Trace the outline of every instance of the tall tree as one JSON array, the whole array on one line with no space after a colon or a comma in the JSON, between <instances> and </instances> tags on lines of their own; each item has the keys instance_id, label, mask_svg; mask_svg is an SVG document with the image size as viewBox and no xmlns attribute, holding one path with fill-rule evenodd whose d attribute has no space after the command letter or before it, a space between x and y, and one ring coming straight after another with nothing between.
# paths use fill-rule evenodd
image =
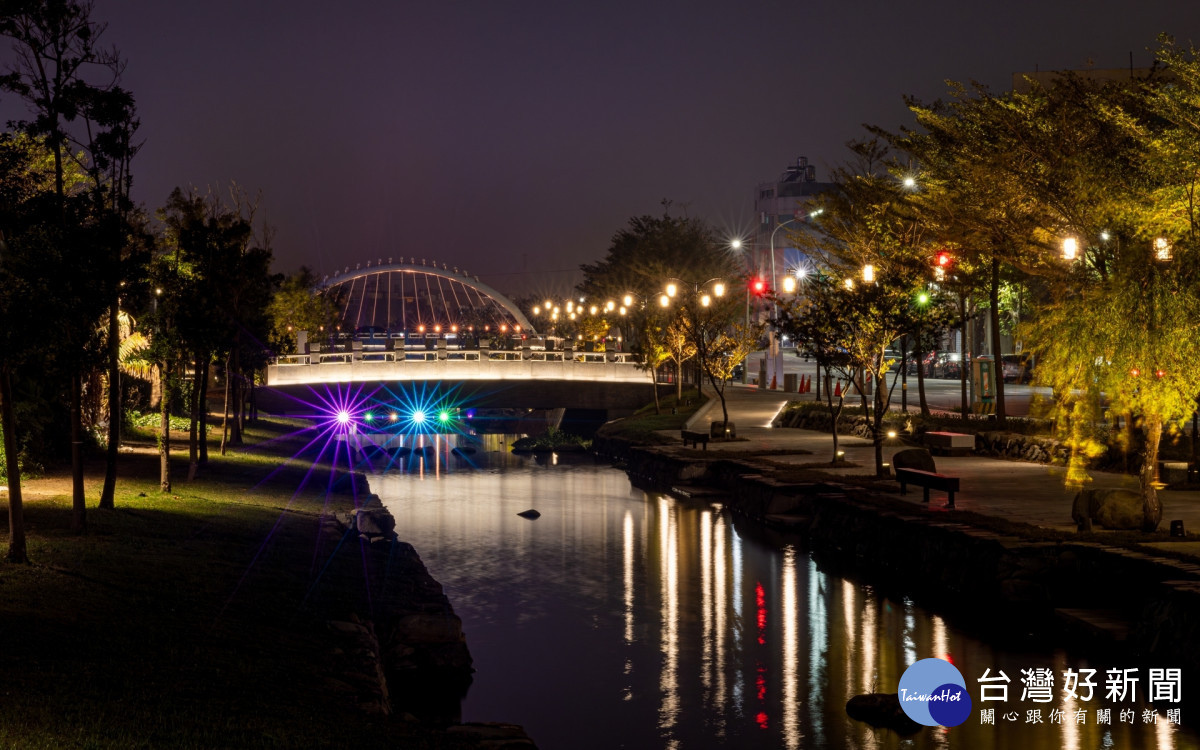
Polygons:
<instances>
[{"instance_id":1,"label":"tall tree","mask_svg":"<svg viewBox=\"0 0 1200 750\"><path fill-rule=\"evenodd\" d=\"M5 322L0 328L0 430L3 434L5 480L8 487L10 543L6 558L13 562L28 562L23 513L21 458L22 426L18 421L13 386L14 376L24 364L40 365L43 352L38 331L43 330L53 311L56 299L52 285L57 264L51 261L60 254L56 228L57 202L53 200L53 161L42 140L19 134L0 133L0 319Z\"/></svg>"},{"instance_id":2,"label":"tall tree","mask_svg":"<svg viewBox=\"0 0 1200 750\"><path fill-rule=\"evenodd\" d=\"M0 80L0 89L17 94L29 106L34 118L21 124L26 132L42 136L53 157L59 229L65 239L68 235L68 222L90 221L86 212L69 212L67 204L67 161L74 145L84 149L83 157L93 171L97 209L103 204L105 177L117 176L118 185L108 181L109 196L128 195L128 160L133 153L129 137L137 125L132 113L132 97L115 85L123 64L115 50L105 50L98 45L105 26L92 20L92 3L85 0L9 0L0 7L0 34L12 41L16 63ZM101 295L111 303L109 338L116 339L116 300L119 263L99 264L100 274L89 273L85 252L94 253L106 244L97 238L93 227L90 248L72 247L75 254L68 266L78 279L87 278L89 283L76 285L74 301L85 307ZM69 358L76 366L70 371L70 407L73 513L72 527L81 531L85 524L82 443L82 380L86 357ZM110 445L110 465L105 487L111 505L111 485L115 478L115 445ZM115 343L109 345L110 376L116 378ZM74 309L76 320L91 318L91 309ZM110 408L119 409L119 399L110 394Z\"/></svg>"}]
</instances>

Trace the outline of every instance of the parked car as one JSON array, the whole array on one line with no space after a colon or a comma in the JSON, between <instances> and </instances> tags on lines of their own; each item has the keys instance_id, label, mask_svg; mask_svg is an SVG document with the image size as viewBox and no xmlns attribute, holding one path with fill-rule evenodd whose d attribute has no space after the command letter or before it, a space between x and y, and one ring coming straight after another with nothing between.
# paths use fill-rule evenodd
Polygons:
<instances>
[{"instance_id":1,"label":"parked car","mask_svg":"<svg viewBox=\"0 0 1200 750\"><path fill-rule=\"evenodd\" d=\"M907 366L908 374L915 375L919 368L924 368L924 373L927 377L932 376L932 365L937 356L937 352L927 352L918 362L918 358L910 356L907 362Z\"/></svg>"},{"instance_id":2,"label":"parked car","mask_svg":"<svg viewBox=\"0 0 1200 750\"><path fill-rule=\"evenodd\" d=\"M918 366L923 367L925 377L954 379L960 377L960 370L961 354L957 352L929 352L922 359L920 363L911 358L908 363L908 374L916 374Z\"/></svg>"},{"instance_id":3,"label":"parked car","mask_svg":"<svg viewBox=\"0 0 1200 750\"><path fill-rule=\"evenodd\" d=\"M1020 384L1031 382L1033 378L1035 361L1032 355L1027 352L1019 354L1008 354L1002 355L1002 374L1005 382L1012 382Z\"/></svg>"}]
</instances>

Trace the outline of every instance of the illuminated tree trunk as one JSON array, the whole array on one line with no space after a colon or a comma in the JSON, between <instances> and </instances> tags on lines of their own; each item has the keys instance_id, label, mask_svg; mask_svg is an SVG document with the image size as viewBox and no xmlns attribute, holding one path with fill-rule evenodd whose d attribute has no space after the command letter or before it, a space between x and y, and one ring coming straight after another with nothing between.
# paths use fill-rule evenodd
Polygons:
<instances>
[{"instance_id":1,"label":"illuminated tree trunk","mask_svg":"<svg viewBox=\"0 0 1200 750\"><path fill-rule=\"evenodd\" d=\"M224 405L222 423L222 437L220 445L220 455L225 455L228 441L229 431L229 420L231 400L231 390L233 386L234 379L230 367L231 359L227 356L225 371L225 382Z\"/></svg>"},{"instance_id":2,"label":"illuminated tree trunk","mask_svg":"<svg viewBox=\"0 0 1200 750\"><path fill-rule=\"evenodd\" d=\"M657 367L650 367L649 372L654 395L655 411L656 415L661 415L661 410L659 394L657 388Z\"/></svg>"},{"instance_id":3,"label":"illuminated tree trunk","mask_svg":"<svg viewBox=\"0 0 1200 750\"><path fill-rule=\"evenodd\" d=\"M924 370L924 361L925 353L920 345L921 335L917 337L918 344L917 353L915 357L917 365L916 369L918 386L918 390L920 411L923 416L930 416L930 412L926 396Z\"/></svg>"},{"instance_id":4,"label":"illuminated tree trunk","mask_svg":"<svg viewBox=\"0 0 1200 750\"><path fill-rule=\"evenodd\" d=\"M115 299L109 309L108 332L108 403L109 409L108 442L106 453L105 477L99 503L100 508L112 509L114 505L115 486L117 474L117 461L119 448L121 423L123 415L119 363L120 332L119 323L119 302ZM75 530L81 530L85 519L80 518L80 528Z\"/></svg>"},{"instance_id":5,"label":"illuminated tree trunk","mask_svg":"<svg viewBox=\"0 0 1200 750\"><path fill-rule=\"evenodd\" d=\"M1143 427L1145 438L1145 445L1142 464L1139 474L1143 504L1143 517L1142 530L1146 532L1154 532L1162 519L1162 508L1155 484L1157 477L1157 462L1162 430L1162 421L1160 417L1146 417Z\"/></svg>"},{"instance_id":6,"label":"illuminated tree trunk","mask_svg":"<svg viewBox=\"0 0 1200 750\"><path fill-rule=\"evenodd\" d=\"M187 481L192 481L195 477L199 462L198 425L200 418L200 358L197 353L194 358L192 386L190 395L189 414L189 463Z\"/></svg>"},{"instance_id":7,"label":"illuminated tree trunk","mask_svg":"<svg viewBox=\"0 0 1200 750\"><path fill-rule=\"evenodd\" d=\"M995 412L997 428L1004 429L1006 422L1006 408L1004 392L1005 391L1001 356L1001 338L999 304L1000 272L1000 259L994 255L991 264L991 280L989 292L991 332L991 346L993 358L993 373L992 382L994 383L996 408Z\"/></svg>"},{"instance_id":8,"label":"illuminated tree trunk","mask_svg":"<svg viewBox=\"0 0 1200 750\"><path fill-rule=\"evenodd\" d=\"M969 408L967 386L967 372L970 365L968 346L966 306L966 300L965 293L960 290L959 301L960 321L960 372L961 414L963 419L967 419L969 414Z\"/></svg>"},{"instance_id":9,"label":"illuminated tree trunk","mask_svg":"<svg viewBox=\"0 0 1200 750\"><path fill-rule=\"evenodd\" d=\"M10 545L6 558L9 562L24 563L28 562L23 515L23 509L19 460L19 444L17 440L16 423L12 405L12 390L10 372L7 364L0 366L0 427L3 431L4 446L7 470L8 496L10 531Z\"/></svg>"},{"instance_id":10,"label":"illuminated tree trunk","mask_svg":"<svg viewBox=\"0 0 1200 750\"><path fill-rule=\"evenodd\" d=\"M162 364L162 396L160 402L160 431L159 442L160 464L160 490L165 493L171 491L170 448L170 404L171 398L169 365L165 360Z\"/></svg>"},{"instance_id":11,"label":"illuminated tree trunk","mask_svg":"<svg viewBox=\"0 0 1200 750\"><path fill-rule=\"evenodd\" d=\"M208 463L208 440L207 419L208 415L207 396L211 357L209 353L205 351L198 360L201 371L200 377L199 410L200 419L198 445L199 449L198 456L198 462L201 467Z\"/></svg>"},{"instance_id":12,"label":"illuminated tree trunk","mask_svg":"<svg viewBox=\"0 0 1200 750\"><path fill-rule=\"evenodd\" d=\"M874 412L872 416L873 436L875 460L876 476L880 477L884 476L883 463L883 441L884 437L882 421L885 412L884 395L885 373L881 373L875 385L874 398Z\"/></svg>"},{"instance_id":13,"label":"illuminated tree trunk","mask_svg":"<svg viewBox=\"0 0 1200 750\"><path fill-rule=\"evenodd\" d=\"M82 531L86 512L86 499L84 493L84 485L82 447L82 376L78 371L70 375L70 430L72 470L72 531Z\"/></svg>"}]
</instances>

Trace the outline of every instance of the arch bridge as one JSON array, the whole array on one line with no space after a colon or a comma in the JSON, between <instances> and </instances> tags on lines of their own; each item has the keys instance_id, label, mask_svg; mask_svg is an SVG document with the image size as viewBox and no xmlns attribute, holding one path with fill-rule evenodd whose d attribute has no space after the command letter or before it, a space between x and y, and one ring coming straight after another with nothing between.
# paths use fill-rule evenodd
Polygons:
<instances>
[{"instance_id":1,"label":"arch bridge","mask_svg":"<svg viewBox=\"0 0 1200 750\"><path fill-rule=\"evenodd\" d=\"M614 415L629 412L654 398L650 378L629 353L617 351L594 351L592 347L537 334L521 310L503 294L464 271L424 259L387 258L325 277L316 290L338 295L342 321L340 334L303 343L299 352L278 357L267 369L267 385L283 394L317 387L349 384L438 383L477 392L489 405L602 409Z\"/></svg>"},{"instance_id":2,"label":"arch bridge","mask_svg":"<svg viewBox=\"0 0 1200 750\"><path fill-rule=\"evenodd\" d=\"M515 304L500 292L463 270L426 259L390 257L350 267L326 277L316 288L339 299L343 331L457 331L477 328L497 330L502 326L533 332L531 323Z\"/></svg>"}]
</instances>

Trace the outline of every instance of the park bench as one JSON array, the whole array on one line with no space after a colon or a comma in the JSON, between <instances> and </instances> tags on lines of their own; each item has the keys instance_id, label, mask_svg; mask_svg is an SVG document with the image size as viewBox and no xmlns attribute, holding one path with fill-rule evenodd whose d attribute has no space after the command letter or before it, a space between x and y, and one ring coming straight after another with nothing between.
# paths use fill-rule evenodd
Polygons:
<instances>
[{"instance_id":1,"label":"park bench","mask_svg":"<svg viewBox=\"0 0 1200 750\"><path fill-rule=\"evenodd\" d=\"M946 432L931 432L924 433L923 439L933 453L941 455L968 455L973 452L975 445L975 435L969 434Z\"/></svg>"},{"instance_id":2,"label":"park bench","mask_svg":"<svg viewBox=\"0 0 1200 750\"><path fill-rule=\"evenodd\" d=\"M959 489L959 478L946 475L935 472L901 467L896 467L895 472L901 488L901 494L906 494L907 484L914 484L923 488L924 495L923 502L929 503L929 489L936 489L948 492L948 502L946 507L954 508L954 495Z\"/></svg>"},{"instance_id":3,"label":"park bench","mask_svg":"<svg viewBox=\"0 0 1200 750\"><path fill-rule=\"evenodd\" d=\"M705 451L707 448L707 444L709 440L709 434L703 432L686 430L681 430L681 435L686 448L690 442L693 448L703 444Z\"/></svg>"}]
</instances>

